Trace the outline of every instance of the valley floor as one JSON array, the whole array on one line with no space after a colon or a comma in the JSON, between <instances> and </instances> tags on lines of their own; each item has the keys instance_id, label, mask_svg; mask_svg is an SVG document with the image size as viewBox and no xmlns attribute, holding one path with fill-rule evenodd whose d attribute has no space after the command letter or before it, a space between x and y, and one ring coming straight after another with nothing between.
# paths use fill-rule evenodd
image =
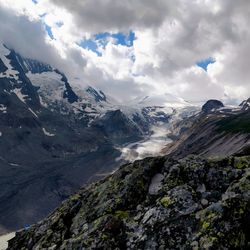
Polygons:
<instances>
[{"instance_id":1,"label":"valley floor","mask_svg":"<svg viewBox=\"0 0 250 250\"><path fill-rule=\"evenodd\" d=\"M152 134L148 137L143 139L143 140L127 144L120 148L119 149L122 153L118 160L124 160L130 162L148 157L161 155L161 152L164 147L168 144L172 142L172 140L168 138L169 131L169 127L167 126L154 126L152 129Z\"/></svg>"}]
</instances>

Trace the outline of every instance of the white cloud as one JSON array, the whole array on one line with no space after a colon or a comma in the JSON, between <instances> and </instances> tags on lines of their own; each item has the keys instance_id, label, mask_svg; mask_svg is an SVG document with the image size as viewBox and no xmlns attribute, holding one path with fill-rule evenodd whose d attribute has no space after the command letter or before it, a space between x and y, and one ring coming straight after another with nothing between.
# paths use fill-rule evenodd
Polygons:
<instances>
[{"instance_id":1,"label":"white cloud","mask_svg":"<svg viewBox=\"0 0 250 250\"><path fill-rule=\"evenodd\" d=\"M250 96L250 90L249 86L250 72L248 68L250 61L250 31L248 27L250 20L250 2L246 0L212 0L155 0L129 0L125 1L115 0L78 0L74 1L58 0L39 0L37 5L30 0L0 0L1 13L0 18L0 37L23 54L53 63L63 69L72 79L77 76L82 84L91 84L122 100L128 100L138 96L169 92L189 100L204 100L210 98L225 98L241 100ZM103 56L98 56L93 52L76 45L86 38L90 38L98 32L127 32L131 30L135 31L136 39L132 47L122 46L110 38L105 48L100 47ZM215 58L216 62L208 66L207 72L197 67L196 62L211 57ZM43 22L51 27L55 40L49 39L44 30ZM4 6L12 10L7 13Z\"/></svg>"},{"instance_id":2,"label":"white cloud","mask_svg":"<svg viewBox=\"0 0 250 250\"><path fill-rule=\"evenodd\" d=\"M155 0L153 2L150 0L128 0L124 1L116 0L77 0L73 1L63 0L50 0L59 6L66 8L73 15L78 28L83 30L85 32L87 31L91 33L94 32L94 33L103 32L103 30L113 31L124 30L126 31L132 28L138 27L139 28L152 27L156 27L160 26L168 12L170 6L169 1Z\"/></svg>"}]
</instances>

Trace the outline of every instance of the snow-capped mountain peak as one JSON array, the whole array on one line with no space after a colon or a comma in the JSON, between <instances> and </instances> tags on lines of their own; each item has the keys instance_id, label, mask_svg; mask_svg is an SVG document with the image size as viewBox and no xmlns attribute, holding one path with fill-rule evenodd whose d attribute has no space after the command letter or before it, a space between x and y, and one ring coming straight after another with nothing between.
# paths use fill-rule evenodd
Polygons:
<instances>
[{"instance_id":1,"label":"snow-capped mountain peak","mask_svg":"<svg viewBox=\"0 0 250 250\"><path fill-rule=\"evenodd\" d=\"M180 98L168 93L155 96L147 96L138 101L138 99L127 104L120 104L113 98L107 95L91 86L83 87L77 82L69 82L66 76L60 71L47 64L31 59L24 58L14 51L9 49L5 46L1 45L1 54L0 69L2 68L0 76L14 82L10 83L6 90L10 93L15 94L24 105L30 105L32 102L37 104L27 107L34 111L44 108L62 115L76 118L88 126L100 124L107 123L108 120L115 118L113 126L114 129L119 123L124 125L119 127L128 130L135 130L142 136L147 135L152 132L152 127L164 124L168 124L172 119L180 119L184 116L190 115L199 108L187 102Z\"/></svg>"},{"instance_id":2,"label":"snow-capped mountain peak","mask_svg":"<svg viewBox=\"0 0 250 250\"><path fill-rule=\"evenodd\" d=\"M156 106L167 107L165 106L172 107L179 107L190 106L190 104L189 104L181 98L168 93L165 93L161 95L147 96L143 98L138 103L138 105L146 107L151 106Z\"/></svg>"}]
</instances>

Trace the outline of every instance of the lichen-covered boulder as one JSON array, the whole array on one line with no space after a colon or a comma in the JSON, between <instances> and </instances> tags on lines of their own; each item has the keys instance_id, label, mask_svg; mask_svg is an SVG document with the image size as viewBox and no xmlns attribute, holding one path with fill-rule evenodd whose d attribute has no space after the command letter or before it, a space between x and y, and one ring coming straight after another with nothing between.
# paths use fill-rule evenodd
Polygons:
<instances>
[{"instance_id":1,"label":"lichen-covered boulder","mask_svg":"<svg viewBox=\"0 0 250 250\"><path fill-rule=\"evenodd\" d=\"M148 249L219 249L250 249L250 162L247 156L230 157L223 159L203 159L196 156L191 156L178 161L168 157L148 158L122 167L110 177L84 188L65 202L46 219L38 224L33 226L29 230L18 232L15 238L9 242L9 250L32 249Z\"/></svg>"}]
</instances>

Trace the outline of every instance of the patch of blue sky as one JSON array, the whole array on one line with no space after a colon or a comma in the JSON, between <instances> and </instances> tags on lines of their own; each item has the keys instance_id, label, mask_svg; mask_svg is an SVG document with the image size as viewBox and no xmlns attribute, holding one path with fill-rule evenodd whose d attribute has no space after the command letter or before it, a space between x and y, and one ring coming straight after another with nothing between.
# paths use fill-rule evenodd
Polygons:
<instances>
[{"instance_id":1,"label":"patch of blue sky","mask_svg":"<svg viewBox=\"0 0 250 250\"><path fill-rule=\"evenodd\" d=\"M94 52L99 56L103 55L101 54L102 53L98 51L98 47L96 41L89 39L85 40L84 40L79 43L81 44L77 44L83 48L88 49L86 50L90 50Z\"/></svg>"},{"instance_id":2,"label":"patch of blue sky","mask_svg":"<svg viewBox=\"0 0 250 250\"><path fill-rule=\"evenodd\" d=\"M55 39L54 38L51 27L45 23L44 26L45 24L45 29L47 33L51 39Z\"/></svg>"},{"instance_id":3,"label":"patch of blue sky","mask_svg":"<svg viewBox=\"0 0 250 250\"><path fill-rule=\"evenodd\" d=\"M96 43L104 48L105 48L108 42L110 37L110 33L106 32L102 33L99 33L95 35L94 36L93 41L97 42Z\"/></svg>"},{"instance_id":4,"label":"patch of blue sky","mask_svg":"<svg viewBox=\"0 0 250 250\"><path fill-rule=\"evenodd\" d=\"M39 2L36 0L32 0L33 3L37 4Z\"/></svg>"},{"instance_id":5,"label":"patch of blue sky","mask_svg":"<svg viewBox=\"0 0 250 250\"><path fill-rule=\"evenodd\" d=\"M118 45L119 44L125 46L131 47L132 45L133 47L133 43L135 39L135 33L131 31L128 33L130 34L118 33L110 35L115 39L116 39Z\"/></svg>"},{"instance_id":6,"label":"patch of blue sky","mask_svg":"<svg viewBox=\"0 0 250 250\"><path fill-rule=\"evenodd\" d=\"M110 33L106 32L102 32L104 33L99 33L94 35L95 40L103 40L104 38L104 40L108 38L109 36L110 38Z\"/></svg>"},{"instance_id":7,"label":"patch of blue sky","mask_svg":"<svg viewBox=\"0 0 250 250\"><path fill-rule=\"evenodd\" d=\"M79 45L84 48L90 50L91 50L97 54L99 56L103 55L98 50L99 47L105 48L108 43L110 38L112 38L114 39L116 44L119 45L130 47L133 46L134 40L136 39L135 34L133 31L131 31L127 34L121 32L115 33L104 32L102 33L95 34L92 39L83 40Z\"/></svg>"},{"instance_id":8,"label":"patch of blue sky","mask_svg":"<svg viewBox=\"0 0 250 250\"><path fill-rule=\"evenodd\" d=\"M115 33L112 34L107 32L103 33L96 34L94 37L95 37L95 40L102 41L103 39L104 43L107 42L108 38L114 38L116 42L116 43L121 45L130 47L133 46L133 43L135 39L135 33L132 31L131 31L127 34L121 32Z\"/></svg>"},{"instance_id":9,"label":"patch of blue sky","mask_svg":"<svg viewBox=\"0 0 250 250\"><path fill-rule=\"evenodd\" d=\"M135 33L132 31L131 30L128 36L128 42L129 46L133 46L134 44L134 42L136 39Z\"/></svg>"},{"instance_id":10,"label":"patch of blue sky","mask_svg":"<svg viewBox=\"0 0 250 250\"><path fill-rule=\"evenodd\" d=\"M206 71L207 71L207 68L209 64L212 64L216 62L216 61L215 59L210 57L210 58L205 59L197 62L196 65Z\"/></svg>"}]
</instances>

